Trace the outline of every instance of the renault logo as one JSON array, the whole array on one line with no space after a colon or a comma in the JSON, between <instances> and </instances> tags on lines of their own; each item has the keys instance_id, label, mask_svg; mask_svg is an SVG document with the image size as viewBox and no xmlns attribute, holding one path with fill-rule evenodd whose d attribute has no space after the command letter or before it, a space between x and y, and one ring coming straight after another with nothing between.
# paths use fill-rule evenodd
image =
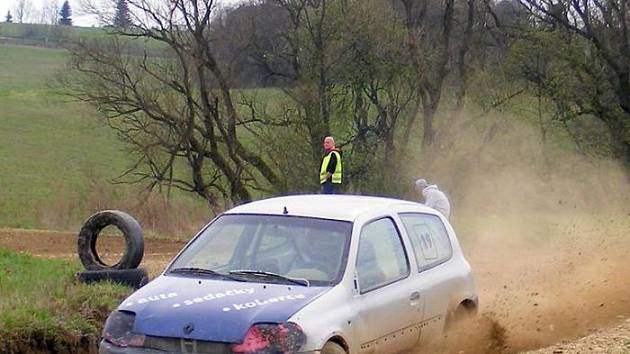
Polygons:
<instances>
[{"instance_id":1,"label":"renault logo","mask_svg":"<svg viewBox=\"0 0 630 354\"><path fill-rule=\"evenodd\" d=\"M192 323L187 323L183 328L183 330L185 334L189 334L193 332L194 328L194 324Z\"/></svg>"}]
</instances>

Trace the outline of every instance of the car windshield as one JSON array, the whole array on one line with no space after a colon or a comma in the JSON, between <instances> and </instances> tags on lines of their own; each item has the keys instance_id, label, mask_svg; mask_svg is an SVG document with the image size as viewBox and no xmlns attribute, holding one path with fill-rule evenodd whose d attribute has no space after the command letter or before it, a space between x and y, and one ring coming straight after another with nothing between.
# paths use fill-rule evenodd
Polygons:
<instances>
[{"instance_id":1,"label":"car windshield","mask_svg":"<svg viewBox=\"0 0 630 354\"><path fill-rule=\"evenodd\" d=\"M231 215L227 214L218 218L208 227L187 247L168 269L169 274L185 274L176 270L195 269L206 269L214 272L206 272L207 276L218 275L227 275L247 281L261 282L300 283L307 285L331 285L339 281L345 269L352 226L351 222L302 217L267 215ZM189 274L200 275L197 271Z\"/></svg>"}]
</instances>

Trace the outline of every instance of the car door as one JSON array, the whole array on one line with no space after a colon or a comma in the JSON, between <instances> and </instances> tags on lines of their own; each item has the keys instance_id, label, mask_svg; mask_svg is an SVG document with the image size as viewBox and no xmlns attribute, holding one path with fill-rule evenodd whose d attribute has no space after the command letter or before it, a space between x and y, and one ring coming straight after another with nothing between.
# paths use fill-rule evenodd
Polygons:
<instances>
[{"instance_id":1,"label":"car door","mask_svg":"<svg viewBox=\"0 0 630 354\"><path fill-rule=\"evenodd\" d=\"M422 285L421 295L424 301L424 305L421 338L420 342L425 342L432 337L441 332L455 285L457 272L452 271L449 261L453 253L447 230L439 217L431 214L417 213L402 213L398 215L411 242L414 255L417 265L416 274L417 282Z\"/></svg>"},{"instance_id":2,"label":"car door","mask_svg":"<svg viewBox=\"0 0 630 354\"><path fill-rule=\"evenodd\" d=\"M360 353L395 353L413 347L419 338L419 326L422 316L422 304L420 295L414 288L413 282L410 278L410 263L400 234L393 220L388 217L368 222L361 230L355 268L355 284L358 290L353 299L353 307L357 316L354 322L354 336Z\"/></svg>"}]
</instances>

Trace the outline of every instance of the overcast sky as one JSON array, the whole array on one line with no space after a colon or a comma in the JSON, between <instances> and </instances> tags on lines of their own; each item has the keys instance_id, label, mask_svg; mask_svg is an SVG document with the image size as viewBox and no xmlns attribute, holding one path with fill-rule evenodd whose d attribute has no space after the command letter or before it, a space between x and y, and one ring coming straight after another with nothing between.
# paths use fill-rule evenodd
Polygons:
<instances>
[{"instance_id":1,"label":"overcast sky","mask_svg":"<svg viewBox=\"0 0 630 354\"><path fill-rule=\"evenodd\" d=\"M72 11L72 16L73 24L77 26L94 26L98 25L97 19L89 15L82 15L79 6L79 0L69 0ZM44 8L45 4L50 4L56 0L26 0L31 3L31 9L28 18L23 21L28 22L39 23L41 18L42 9ZM15 8L19 0L0 0L0 22L4 22L7 13L10 9L12 15L14 16L13 20L16 21L15 14ZM219 0L220 3L225 4L232 4L245 1L246 0ZM64 0L57 0L56 1L60 7Z\"/></svg>"}]
</instances>

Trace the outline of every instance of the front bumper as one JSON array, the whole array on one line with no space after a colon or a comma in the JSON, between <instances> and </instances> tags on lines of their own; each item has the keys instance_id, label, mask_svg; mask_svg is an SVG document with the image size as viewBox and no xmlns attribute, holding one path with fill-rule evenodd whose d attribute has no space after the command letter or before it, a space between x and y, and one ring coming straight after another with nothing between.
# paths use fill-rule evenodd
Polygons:
<instances>
[{"instance_id":1,"label":"front bumper","mask_svg":"<svg viewBox=\"0 0 630 354\"><path fill-rule=\"evenodd\" d=\"M171 353L194 354L232 354L231 344L226 343L199 341L194 341L177 338L157 337L146 336L144 347L121 347L104 340L100 341L99 354L128 354L132 353L145 354L160 354Z\"/></svg>"},{"instance_id":2,"label":"front bumper","mask_svg":"<svg viewBox=\"0 0 630 354\"><path fill-rule=\"evenodd\" d=\"M122 347L116 346L102 339L99 345L99 354L162 354L166 353L165 351L147 348L126 347Z\"/></svg>"},{"instance_id":3,"label":"front bumper","mask_svg":"<svg viewBox=\"0 0 630 354\"><path fill-rule=\"evenodd\" d=\"M122 347L116 346L102 339L99 345L99 354L157 354L174 353L176 352L148 348L126 347ZM315 351L309 351L299 352L296 354L321 354L320 349ZM197 352L190 348L186 348L178 353L203 353L201 352ZM231 353L229 352L222 352L225 353Z\"/></svg>"}]
</instances>

